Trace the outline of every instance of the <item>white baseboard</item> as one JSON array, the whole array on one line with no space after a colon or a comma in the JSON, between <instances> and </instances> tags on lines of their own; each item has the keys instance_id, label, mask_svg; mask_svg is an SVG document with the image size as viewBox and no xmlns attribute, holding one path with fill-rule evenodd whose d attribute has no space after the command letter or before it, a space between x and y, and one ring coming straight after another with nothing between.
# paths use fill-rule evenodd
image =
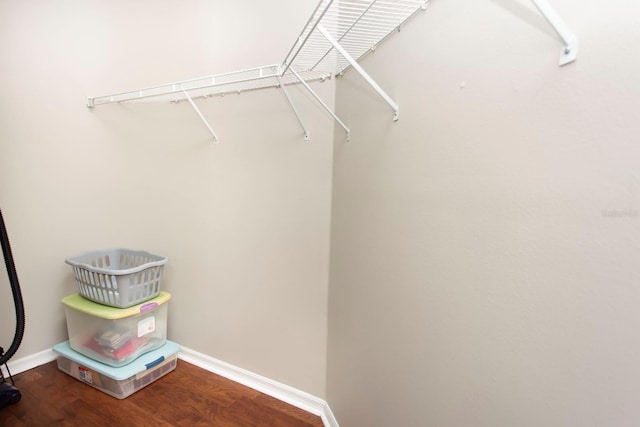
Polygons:
<instances>
[{"instance_id":1,"label":"white baseboard","mask_svg":"<svg viewBox=\"0 0 640 427\"><path fill-rule=\"evenodd\" d=\"M263 393L320 417L325 427L340 427L328 405L324 400L294 388L222 361L188 348L182 347L178 355L179 359L197 366Z\"/></svg>"},{"instance_id":2,"label":"white baseboard","mask_svg":"<svg viewBox=\"0 0 640 427\"><path fill-rule=\"evenodd\" d=\"M17 359L13 359L7 363L12 375L15 375L28 370L50 362L56 360L57 355L51 348L43 351ZM2 371L5 376L7 375L6 369L2 365Z\"/></svg>"},{"instance_id":3,"label":"white baseboard","mask_svg":"<svg viewBox=\"0 0 640 427\"><path fill-rule=\"evenodd\" d=\"M340 427L327 402L315 396L278 382L222 361L188 348L182 347L177 357L187 362L246 386L306 411L320 417L325 427ZM20 373L50 362L56 360L57 354L51 348L38 353L11 360L8 365L12 375L16 375ZM2 372L7 375L6 369L2 366Z\"/></svg>"}]
</instances>

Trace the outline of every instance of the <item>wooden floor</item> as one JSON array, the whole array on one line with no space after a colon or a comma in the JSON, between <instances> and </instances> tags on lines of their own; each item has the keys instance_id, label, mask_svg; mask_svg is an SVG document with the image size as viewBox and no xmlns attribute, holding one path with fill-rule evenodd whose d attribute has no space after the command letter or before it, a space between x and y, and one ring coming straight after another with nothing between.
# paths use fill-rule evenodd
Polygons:
<instances>
[{"instance_id":1,"label":"wooden floor","mask_svg":"<svg viewBox=\"0 0 640 427\"><path fill-rule=\"evenodd\" d=\"M6 427L17 426L116 426L120 427L137 426L218 426L251 427L255 426L284 427L323 427L320 418L268 396L185 362L179 359L175 370L125 399L119 400L89 386L58 370L56 362L52 362L14 376L16 386L22 394L22 399L17 403L0 409L0 426Z\"/></svg>"}]
</instances>

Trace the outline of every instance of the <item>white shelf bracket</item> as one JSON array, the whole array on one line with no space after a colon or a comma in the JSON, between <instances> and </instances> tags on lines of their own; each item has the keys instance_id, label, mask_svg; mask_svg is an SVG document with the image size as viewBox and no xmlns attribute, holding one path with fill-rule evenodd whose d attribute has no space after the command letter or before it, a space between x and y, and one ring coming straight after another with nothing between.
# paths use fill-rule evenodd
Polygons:
<instances>
[{"instance_id":1,"label":"white shelf bracket","mask_svg":"<svg viewBox=\"0 0 640 427\"><path fill-rule=\"evenodd\" d=\"M291 71L298 80L311 94L321 105L334 119L345 131L347 135L347 140L349 140L350 135L350 131L348 128L337 116L326 104L313 90L299 75L293 68L294 67L289 67L289 71Z\"/></svg>"},{"instance_id":2,"label":"white shelf bracket","mask_svg":"<svg viewBox=\"0 0 640 427\"><path fill-rule=\"evenodd\" d=\"M205 118L201 112L198 108L193 100L186 90L182 90L186 98L189 102L212 135L214 139L213 141L214 143L218 143L218 138L217 136Z\"/></svg>"},{"instance_id":3,"label":"white shelf bracket","mask_svg":"<svg viewBox=\"0 0 640 427\"><path fill-rule=\"evenodd\" d=\"M399 107L384 91L366 72L353 58L328 32L322 25L318 25L317 28L320 32L349 63L372 87L391 107L394 112L393 121L397 121L399 117Z\"/></svg>"},{"instance_id":4,"label":"white shelf bracket","mask_svg":"<svg viewBox=\"0 0 640 427\"><path fill-rule=\"evenodd\" d=\"M279 76L276 76L278 83L284 94L298 121L303 130L304 140L307 141L309 140L309 135L303 122L285 87L281 80Z\"/></svg>"},{"instance_id":5,"label":"white shelf bracket","mask_svg":"<svg viewBox=\"0 0 640 427\"><path fill-rule=\"evenodd\" d=\"M553 7L549 4L547 0L531 0L534 5L556 32L564 45L561 50L559 62L559 66L563 66L576 60L578 49L578 42L577 38L573 32L572 33L557 13Z\"/></svg>"}]
</instances>

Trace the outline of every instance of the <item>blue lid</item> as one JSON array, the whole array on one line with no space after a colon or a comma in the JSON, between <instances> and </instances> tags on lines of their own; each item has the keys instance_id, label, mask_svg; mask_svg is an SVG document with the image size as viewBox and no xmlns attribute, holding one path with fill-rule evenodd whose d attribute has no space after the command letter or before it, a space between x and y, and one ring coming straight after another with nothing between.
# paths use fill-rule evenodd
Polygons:
<instances>
[{"instance_id":1,"label":"blue lid","mask_svg":"<svg viewBox=\"0 0 640 427\"><path fill-rule=\"evenodd\" d=\"M67 341L54 345L53 350L59 354L85 367L116 380L124 380L132 377L154 367L179 351L180 347L177 343L167 340L165 344L159 348L144 354L126 365L119 367L113 367L102 363L81 354L72 349Z\"/></svg>"}]
</instances>

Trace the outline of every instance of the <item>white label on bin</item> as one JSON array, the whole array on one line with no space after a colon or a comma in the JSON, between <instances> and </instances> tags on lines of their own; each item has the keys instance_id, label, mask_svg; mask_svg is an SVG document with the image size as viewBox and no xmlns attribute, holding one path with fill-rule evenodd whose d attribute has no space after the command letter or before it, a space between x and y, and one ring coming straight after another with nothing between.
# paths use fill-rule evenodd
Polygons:
<instances>
[{"instance_id":1,"label":"white label on bin","mask_svg":"<svg viewBox=\"0 0 640 427\"><path fill-rule=\"evenodd\" d=\"M91 371L81 366L79 366L79 378L87 383L92 384L93 384L92 374Z\"/></svg>"},{"instance_id":2,"label":"white label on bin","mask_svg":"<svg viewBox=\"0 0 640 427\"><path fill-rule=\"evenodd\" d=\"M150 316L138 322L138 337L141 337L147 334L151 333L155 331L155 318L154 316Z\"/></svg>"}]
</instances>

